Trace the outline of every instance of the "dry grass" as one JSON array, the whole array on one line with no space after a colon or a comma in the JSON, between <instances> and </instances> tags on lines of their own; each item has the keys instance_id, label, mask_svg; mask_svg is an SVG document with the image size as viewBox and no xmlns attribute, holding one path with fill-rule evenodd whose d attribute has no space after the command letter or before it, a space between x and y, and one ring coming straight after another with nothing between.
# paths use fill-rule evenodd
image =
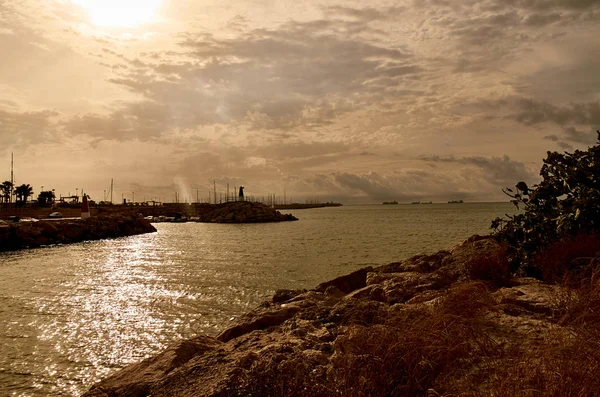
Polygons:
<instances>
[{"instance_id":1,"label":"dry grass","mask_svg":"<svg viewBox=\"0 0 600 397\"><path fill-rule=\"evenodd\" d=\"M495 365L497 369L487 385L487 392L474 395L501 397L517 396L534 397L540 396L557 397L569 397L600 396L600 311L600 257L596 257L587 267L570 270L564 276L564 291L556 298L559 309L556 314L559 325L541 345L525 350L516 350Z\"/></svg>"},{"instance_id":2,"label":"dry grass","mask_svg":"<svg viewBox=\"0 0 600 397\"><path fill-rule=\"evenodd\" d=\"M594 257L596 253L600 252L600 234L586 234L582 233L576 236L565 238L550 245L537 255L534 259L533 268L540 272L543 280L548 283L557 283L561 281L567 273L573 270L573 260L582 257Z\"/></svg>"},{"instance_id":3,"label":"dry grass","mask_svg":"<svg viewBox=\"0 0 600 397\"><path fill-rule=\"evenodd\" d=\"M251 368L242 388L237 391L241 395L272 396L409 396L424 395L428 389L443 379L474 365L475 360L498 353L498 346L487 337L483 327L483 315L494 303L483 283L467 283L455 287L433 307L420 307L391 312L376 323L354 323L346 327L342 335L337 338L334 345L334 352L328 366L307 365L298 354L289 354L283 358L261 360ZM363 318L356 314L353 318ZM361 309L357 305L354 310Z\"/></svg>"},{"instance_id":4,"label":"dry grass","mask_svg":"<svg viewBox=\"0 0 600 397\"><path fill-rule=\"evenodd\" d=\"M600 369L600 341L596 335L591 337L580 330L573 330L569 332L563 332L556 330L546 344L516 353L496 363L495 369L492 375L479 392L462 394L472 396L511 397L515 396L530 397L572 397L596 396L600 395L600 378L597 373Z\"/></svg>"},{"instance_id":5,"label":"dry grass","mask_svg":"<svg viewBox=\"0 0 600 397\"><path fill-rule=\"evenodd\" d=\"M506 245L501 245L488 251L485 256L476 256L472 259L466 262L465 266L469 276L473 280L489 281L496 285L502 286L510 284L511 276L511 266L506 254Z\"/></svg>"},{"instance_id":6,"label":"dry grass","mask_svg":"<svg viewBox=\"0 0 600 397\"><path fill-rule=\"evenodd\" d=\"M475 357L483 357L497 353L498 346L484 333L482 314L494 304L484 285L480 283L470 283L456 286L434 307L407 310L388 318L385 324L369 327L355 327L336 343L336 356L333 362L335 370L331 379L337 396L409 396L424 395L428 389L439 383L441 379L455 373L464 371L466 365L473 367Z\"/></svg>"},{"instance_id":7,"label":"dry grass","mask_svg":"<svg viewBox=\"0 0 600 397\"><path fill-rule=\"evenodd\" d=\"M552 277L562 274L564 292L556 298L560 308L555 315L555 327L535 344L536 330L532 329L528 344L517 338L502 346L492 340L488 313L494 312L496 304L483 281L457 284L435 303L430 305L389 307L375 302L361 301L340 306L334 310L340 326L328 363L307 361L299 349L270 356L258 361L241 376L233 394L259 396L342 396L347 397L386 396L427 396L430 388L445 397L487 396L496 397L585 397L600 396L600 282L600 255L586 266L570 267L571 259L592 253L587 244L595 241L596 237L580 237L561 245L566 251L559 256L566 262L561 264L558 259L545 262ZM486 271L483 263L472 265L474 273ZM496 271L482 277L485 281L498 280ZM499 256L495 262L500 270L505 265ZM558 257L560 250L558 245L551 249Z\"/></svg>"}]
</instances>

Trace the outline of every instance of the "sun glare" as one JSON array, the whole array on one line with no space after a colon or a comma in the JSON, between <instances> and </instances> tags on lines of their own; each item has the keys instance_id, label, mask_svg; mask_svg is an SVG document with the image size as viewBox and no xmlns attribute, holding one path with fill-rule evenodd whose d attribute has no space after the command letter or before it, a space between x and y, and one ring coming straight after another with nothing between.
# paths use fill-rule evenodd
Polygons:
<instances>
[{"instance_id":1,"label":"sun glare","mask_svg":"<svg viewBox=\"0 0 600 397\"><path fill-rule=\"evenodd\" d=\"M152 21L154 17L161 0L72 0L77 4L83 7L89 15L92 21L95 25L109 27L136 27L144 23Z\"/></svg>"}]
</instances>

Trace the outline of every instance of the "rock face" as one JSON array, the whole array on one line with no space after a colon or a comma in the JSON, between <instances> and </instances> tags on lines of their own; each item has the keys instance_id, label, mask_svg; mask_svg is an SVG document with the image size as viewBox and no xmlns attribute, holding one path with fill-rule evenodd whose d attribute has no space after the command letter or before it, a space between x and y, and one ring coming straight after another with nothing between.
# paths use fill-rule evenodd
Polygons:
<instances>
[{"instance_id":1,"label":"rock face","mask_svg":"<svg viewBox=\"0 0 600 397\"><path fill-rule=\"evenodd\" d=\"M47 221L20 223L7 223L0 226L0 251L16 250L26 248L34 248L49 245L74 243L89 240L122 237L153 232L157 231L148 221L136 216L110 215L89 218L84 220L75 219L71 220Z\"/></svg>"},{"instance_id":2,"label":"rock face","mask_svg":"<svg viewBox=\"0 0 600 397\"><path fill-rule=\"evenodd\" d=\"M199 216L201 222L220 223L250 223L273 222L294 221L299 220L290 214L282 214L274 209L260 203L255 203L243 201L233 202L217 205L208 212L204 213Z\"/></svg>"},{"instance_id":3,"label":"rock face","mask_svg":"<svg viewBox=\"0 0 600 397\"><path fill-rule=\"evenodd\" d=\"M533 368L552 351L569 348L576 345L573 330L564 320L564 308L556 297L568 297L563 287L547 285L530 278L510 279L500 273L505 270L504 248L490 238L475 238L446 251L431 255L419 255L403 261L375 268L366 268L322 284L313 290L278 290L273 298L242 317L215 338L202 337L183 342L154 357L121 371L92 387L84 396L216 396L250 395L259 396L343 396L507 395L526 395L532 388L525 378L538 376L530 381L546 382L544 376L564 376L552 366L562 361L552 358L539 364L546 369L538 373ZM588 378L595 383L595 371L590 369ZM571 373L576 382L585 382ZM495 394L498 390L505 390L507 394ZM516 383L506 385L513 378ZM593 391L585 395L598 395Z\"/></svg>"}]
</instances>

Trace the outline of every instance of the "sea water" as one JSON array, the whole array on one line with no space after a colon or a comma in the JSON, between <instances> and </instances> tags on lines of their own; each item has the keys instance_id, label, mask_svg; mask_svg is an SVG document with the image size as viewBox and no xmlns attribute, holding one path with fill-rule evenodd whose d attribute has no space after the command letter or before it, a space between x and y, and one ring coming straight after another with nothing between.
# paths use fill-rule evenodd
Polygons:
<instances>
[{"instance_id":1,"label":"sea water","mask_svg":"<svg viewBox=\"0 0 600 397\"><path fill-rule=\"evenodd\" d=\"M369 265L376 266L403 259L419 253L430 253L449 248L474 234L487 234L492 219L515 211L507 202L506 203L438 204L350 206L290 211L301 221L269 224L205 224L199 223L157 224L158 233L130 237L0 254L0 396L73 396L81 394L95 382L130 364L157 353L178 340L204 334L214 336L227 327L232 320L256 306L279 289L311 288L322 282Z\"/></svg>"}]
</instances>

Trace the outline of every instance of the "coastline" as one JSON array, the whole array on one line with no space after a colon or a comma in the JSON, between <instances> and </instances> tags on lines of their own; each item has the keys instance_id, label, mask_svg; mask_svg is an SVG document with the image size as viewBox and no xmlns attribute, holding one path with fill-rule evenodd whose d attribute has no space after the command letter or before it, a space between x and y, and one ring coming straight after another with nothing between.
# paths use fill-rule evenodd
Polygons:
<instances>
[{"instance_id":1,"label":"coastline","mask_svg":"<svg viewBox=\"0 0 600 397\"><path fill-rule=\"evenodd\" d=\"M485 394L498 385L479 379L464 383L465 372L482 371L481 363L485 362L487 377L504 372L510 360L524 360L540 342L566 334L569 330L567 325L556 326L556 296L562 292L561 286L547 285L533 278L511 278L505 247L489 237L474 236L448 251L443 250L431 255L418 255L405 260L374 268L368 267L323 283L310 290L280 290L270 299L237 320L215 338L203 336L184 341L151 358L125 368L93 386L84 396L171 396L285 395L394 395L399 388L408 388L410 395L422 395L430 388L438 392L475 391ZM396 368L399 358L406 359L415 356L410 368ZM402 377L410 369L421 381L417 385ZM371 379L370 384L356 384L361 377ZM421 369L418 363L423 360L431 362ZM599 258L587 260L600 262Z\"/></svg>"}]
</instances>

